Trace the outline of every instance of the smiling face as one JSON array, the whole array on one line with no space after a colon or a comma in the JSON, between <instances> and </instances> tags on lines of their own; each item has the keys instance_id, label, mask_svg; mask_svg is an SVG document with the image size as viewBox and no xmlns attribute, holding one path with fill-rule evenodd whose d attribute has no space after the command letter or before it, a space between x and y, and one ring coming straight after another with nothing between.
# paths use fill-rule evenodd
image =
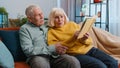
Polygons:
<instances>
[{"instance_id":1,"label":"smiling face","mask_svg":"<svg viewBox=\"0 0 120 68\"><path fill-rule=\"evenodd\" d=\"M54 16L54 21L55 27L62 27L65 23L65 18L63 13L58 11L57 11Z\"/></svg>"}]
</instances>

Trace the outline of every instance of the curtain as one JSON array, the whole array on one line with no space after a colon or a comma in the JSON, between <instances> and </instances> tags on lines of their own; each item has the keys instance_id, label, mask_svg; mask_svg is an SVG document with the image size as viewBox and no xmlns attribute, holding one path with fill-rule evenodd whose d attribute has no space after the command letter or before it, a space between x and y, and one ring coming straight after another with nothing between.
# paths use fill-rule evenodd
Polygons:
<instances>
[{"instance_id":1,"label":"curtain","mask_svg":"<svg viewBox=\"0 0 120 68\"><path fill-rule=\"evenodd\" d=\"M62 8L63 8L71 21L74 21L75 17L75 0L60 0L60 6ZM58 0L58 1L59 1L59 0Z\"/></svg>"},{"instance_id":2,"label":"curtain","mask_svg":"<svg viewBox=\"0 0 120 68\"><path fill-rule=\"evenodd\" d=\"M120 36L120 29L119 31L120 27L120 18L119 20L120 16L120 1L118 0L109 0L109 29L110 33L114 34L112 35Z\"/></svg>"},{"instance_id":3,"label":"curtain","mask_svg":"<svg viewBox=\"0 0 120 68\"><path fill-rule=\"evenodd\" d=\"M68 0L68 16L70 20L74 21L75 17L75 0Z\"/></svg>"}]
</instances>

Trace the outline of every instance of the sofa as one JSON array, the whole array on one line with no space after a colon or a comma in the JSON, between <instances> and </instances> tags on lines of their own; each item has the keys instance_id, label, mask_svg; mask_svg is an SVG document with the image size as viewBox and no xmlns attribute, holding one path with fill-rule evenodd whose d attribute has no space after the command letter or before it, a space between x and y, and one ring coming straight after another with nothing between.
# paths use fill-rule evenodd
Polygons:
<instances>
[{"instance_id":1,"label":"sofa","mask_svg":"<svg viewBox=\"0 0 120 68\"><path fill-rule=\"evenodd\" d=\"M26 61L26 57L23 52L20 46L19 37L19 27L16 27L12 28L0 28L0 39L8 49L8 52L9 50L13 58L14 64L14 68L30 68L30 66L24 61ZM12 62L11 58L9 61L7 60L4 61L7 62L5 63L0 62L1 65L4 64L4 66L8 64L6 64L8 62L12 63L11 60ZM8 57L9 58L4 58L4 56L9 55L7 54L5 55L5 53L2 57L5 59L9 59L10 58L10 54ZM9 67L2 67L4 68L8 68ZM11 63L10 65L12 65ZM0 67L1 68L2 66Z\"/></svg>"},{"instance_id":2,"label":"sofa","mask_svg":"<svg viewBox=\"0 0 120 68\"><path fill-rule=\"evenodd\" d=\"M13 28L0 28L0 39L5 45L8 49L8 50L11 54L13 58L14 62L14 68L30 68L30 66L24 61L26 61L26 57L23 52L20 46L19 37L19 27L15 27ZM119 63L119 68L120 68L120 64ZM2 49L1 47L0 50ZM0 63L1 65L1 61ZM6 66L5 68L7 68ZM10 59L10 56L9 57Z\"/></svg>"}]
</instances>

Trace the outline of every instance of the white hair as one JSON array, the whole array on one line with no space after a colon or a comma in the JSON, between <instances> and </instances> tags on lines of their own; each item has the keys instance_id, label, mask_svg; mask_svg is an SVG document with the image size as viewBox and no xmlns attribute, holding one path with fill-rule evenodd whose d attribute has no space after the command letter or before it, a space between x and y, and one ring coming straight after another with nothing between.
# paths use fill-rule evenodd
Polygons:
<instances>
[{"instance_id":1,"label":"white hair","mask_svg":"<svg viewBox=\"0 0 120 68\"><path fill-rule=\"evenodd\" d=\"M49 16L48 20L48 24L50 27L54 27L55 26L54 23L54 16L57 14L61 15L62 13L64 15L65 21L63 22L67 23L69 20L65 12L62 8L53 8L50 13Z\"/></svg>"},{"instance_id":2,"label":"white hair","mask_svg":"<svg viewBox=\"0 0 120 68\"><path fill-rule=\"evenodd\" d=\"M25 11L26 16L31 16L35 13L32 11L36 8L41 8L37 5L31 5L27 7Z\"/></svg>"}]
</instances>

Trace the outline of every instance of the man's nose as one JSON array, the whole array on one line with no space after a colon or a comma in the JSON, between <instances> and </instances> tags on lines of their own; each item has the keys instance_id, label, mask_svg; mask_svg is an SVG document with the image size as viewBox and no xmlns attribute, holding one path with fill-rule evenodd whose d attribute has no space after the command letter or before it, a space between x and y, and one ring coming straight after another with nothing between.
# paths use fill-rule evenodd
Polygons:
<instances>
[{"instance_id":1,"label":"man's nose","mask_svg":"<svg viewBox=\"0 0 120 68\"><path fill-rule=\"evenodd\" d=\"M43 17L43 15L40 15L40 19L44 18Z\"/></svg>"}]
</instances>

